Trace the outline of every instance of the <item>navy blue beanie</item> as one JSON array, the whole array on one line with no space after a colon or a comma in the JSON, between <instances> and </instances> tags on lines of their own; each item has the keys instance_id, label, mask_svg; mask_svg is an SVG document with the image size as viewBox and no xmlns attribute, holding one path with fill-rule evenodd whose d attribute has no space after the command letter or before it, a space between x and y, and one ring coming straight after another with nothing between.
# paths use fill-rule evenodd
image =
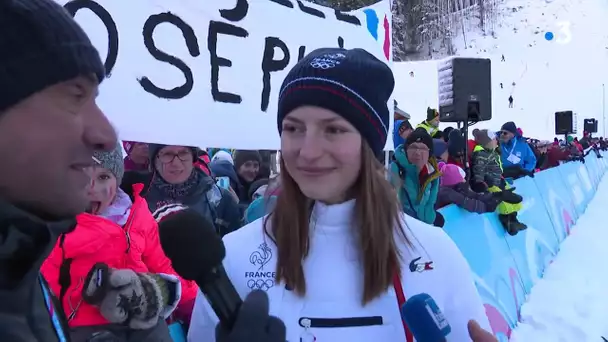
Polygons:
<instances>
[{"instance_id":1,"label":"navy blue beanie","mask_svg":"<svg viewBox=\"0 0 608 342\"><path fill-rule=\"evenodd\" d=\"M433 153L435 157L439 158L443 153L447 151L448 147L447 143L441 139L433 139Z\"/></svg>"},{"instance_id":2,"label":"navy blue beanie","mask_svg":"<svg viewBox=\"0 0 608 342\"><path fill-rule=\"evenodd\" d=\"M279 134L282 134L282 121L290 112L302 106L315 106L330 110L342 116L356 128L377 156L381 155L383 149L386 143L389 126L389 113L388 102L393 91L395 83L392 71L389 66L368 52L362 49L321 48L311 52L296 64L289 72L284 80L279 93L277 120Z\"/></svg>"},{"instance_id":3,"label":"navy blue beanie","mask_svg":"<svg viewBox=\"0 0 608 342\"><path fill-rule=\"evenodd\" d=\"M510 121L511 122L507 122L501 126L501 131L506 131L518 136L517 127L514 122Z\"/></svg>"}]
</instances>

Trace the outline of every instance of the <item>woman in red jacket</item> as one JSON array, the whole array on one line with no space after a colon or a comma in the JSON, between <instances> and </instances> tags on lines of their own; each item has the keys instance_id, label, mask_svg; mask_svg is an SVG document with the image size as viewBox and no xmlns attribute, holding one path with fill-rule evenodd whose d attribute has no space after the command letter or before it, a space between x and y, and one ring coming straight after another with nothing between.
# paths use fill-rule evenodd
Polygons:
<instances>
[{"instance_id":1,"label":"woman in red jacket","mask_svg":"<svg viewBox=\"0 0 608 342\"><path fill-rule=\"evenodd\" d=\"M134 185L134 201L118 187L124 172L124 167L120 146L112 153L94 153L98 166L91 168L92 182L88 192L91 203L89 212L77 216L77 225L74 230L61 236L57 244L42 266L41 271L52 290L59 298L71 329L73 342L81 339L74 337L74 332L85 330L89 334L97 329L108 330L117 335L122 333L98 307L87 303L82 296L83 286L90 270L98 263L103 263L112 269L128 269L137 273L176 276L170 261L161 249L157 224L149 210L146 202L139 194L144 186L140 184ZM181 298L177 306L187 311L191 311L197 291L196 283L183 280L178 277L181 287ZM146 337L145 341L153 341L156 339ZM168 314L171 309L162 311ZM165 317L159 317L160 323Z\"/></svg>"}]
</instances>

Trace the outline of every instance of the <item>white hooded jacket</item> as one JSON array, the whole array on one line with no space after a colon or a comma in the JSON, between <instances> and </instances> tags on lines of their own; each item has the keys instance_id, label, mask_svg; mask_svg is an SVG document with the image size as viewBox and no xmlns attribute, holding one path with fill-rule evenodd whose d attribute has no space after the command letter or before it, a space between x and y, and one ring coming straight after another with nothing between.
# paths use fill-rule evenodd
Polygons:
<instances>
[{"instance_id":1,"label":"white hooded jacket","mask_svg":"<svg viewBox=\"0 0 608 342\"><path fill-rule=\"evenodd\" d=\"M223 264L236 289L243 298L253 289L264 289L270 297L270 313L282 319L287 327L287 341L301 341L333 342L406 341L406 339L395 289L391 287L382 295L366 305L362 306L363 270L359 261L359 254L351 223L354 204L353 200L341 204L328 206L319 203L315 204L311 218L311 246L309 254L303 263L307 289L305 297L299 297L283 285L274 281L277 256L276 247L264 232L263 218L223 237L227 253ZM448 342L470 341L466 323L473 318L485 329L491 331L483 304L475 286L472 274L467 262L455 244L442 229L424 223L403 214L403 224L408 238L413 246L408 246L404 240L400 247L402 258L402 286L406 298L421 293L428 293L436 302L450 324L452 330L448 337ZM188 342L215 341L215 327L218 321L205 298L199 291L191 321ZM346 321L340 319L358 317L358 326L338 327L314 327L320 323L324 325L342 324Z\"/></svg>"}]
</instances>

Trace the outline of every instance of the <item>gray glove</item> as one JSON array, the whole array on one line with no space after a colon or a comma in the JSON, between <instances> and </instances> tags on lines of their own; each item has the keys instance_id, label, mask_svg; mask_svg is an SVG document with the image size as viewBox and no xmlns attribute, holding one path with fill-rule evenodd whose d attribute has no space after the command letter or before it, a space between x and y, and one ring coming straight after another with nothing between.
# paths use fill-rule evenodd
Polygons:
<instances>
[{"instance_id":1,"label":"gray glove","mask_svg":"<svg viewBox=\"0 0 608 342\"><path fill-rule=\"evenodd\" d=\"M166 312L166 307L178 300L176 296L178 283L174 283L158 274L144 273L137 273L129 269L111 269L106 264L98 263L88 273L82 292L82 296L85 302L98 307L102 316L112 323L124 324L132 329L148 329L154 327Z\"/></svg>"}]
</instances>

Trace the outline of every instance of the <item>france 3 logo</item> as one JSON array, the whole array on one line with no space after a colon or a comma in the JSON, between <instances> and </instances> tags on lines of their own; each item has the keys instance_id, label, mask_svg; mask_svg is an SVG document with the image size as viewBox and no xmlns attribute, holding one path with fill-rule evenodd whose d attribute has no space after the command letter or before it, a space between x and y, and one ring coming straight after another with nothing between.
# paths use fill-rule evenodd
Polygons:
<instances>
[{"instance_id":1,"label":"france 3 logo","mask_svg":"<svg viewBox=\"0 0 608 342\"><path fill-rule=\"evenodd\" d=\"M554 41L558 44L563 45L570 43L572 39L571 23L568 21L560 21L555 23L555 31L547 31L545 34L545 39L548 41Z\"/></svg>"}]
</instances>

